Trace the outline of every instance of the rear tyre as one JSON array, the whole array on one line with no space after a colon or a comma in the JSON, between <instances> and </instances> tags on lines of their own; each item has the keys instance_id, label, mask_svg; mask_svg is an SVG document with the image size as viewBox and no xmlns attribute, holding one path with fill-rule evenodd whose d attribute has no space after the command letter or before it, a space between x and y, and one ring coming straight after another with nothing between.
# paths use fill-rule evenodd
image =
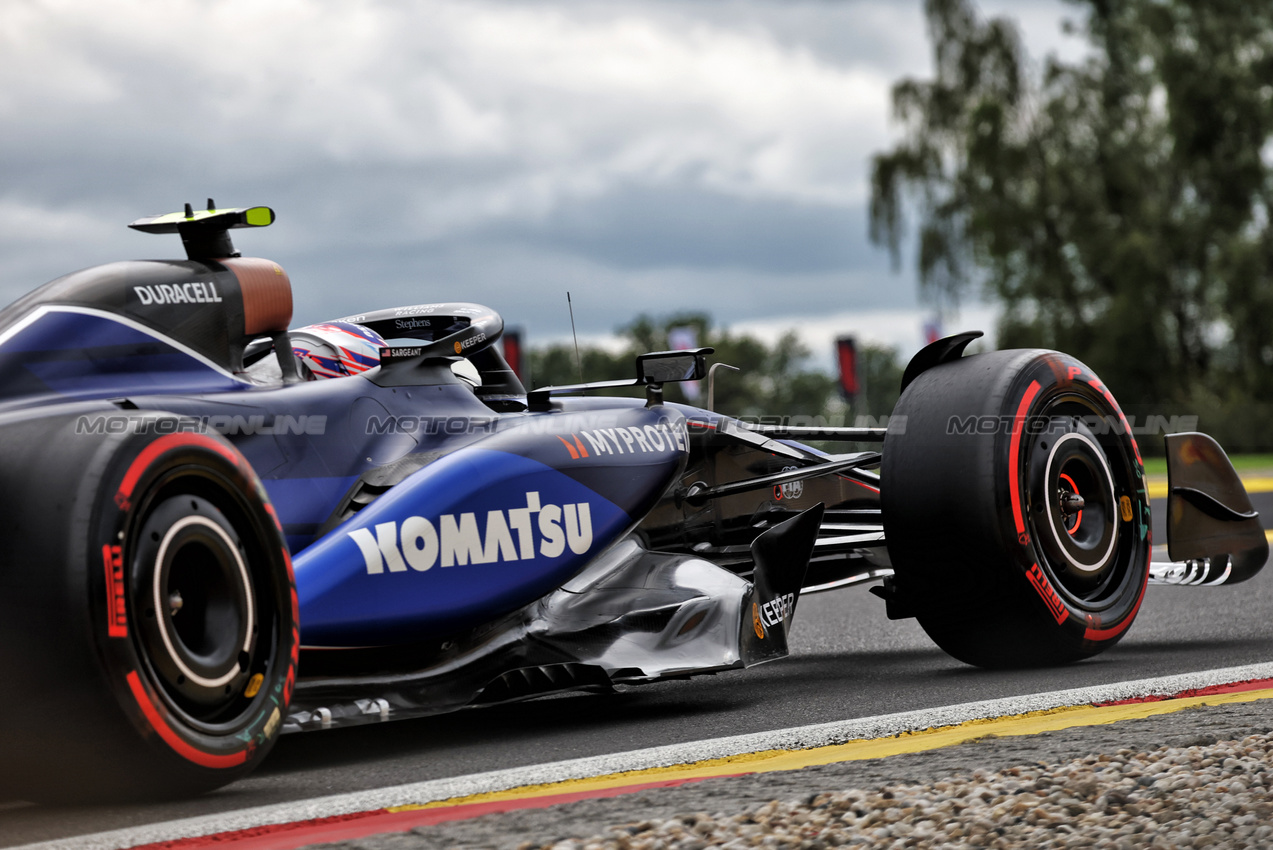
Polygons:
<instances>
[{"instance_id":1,"label":"rear tyre","mask_svg":"<svg viewBox=\"0 0 1273 850\"><path fill-rule=\"evenodd\" d=\"M241 454L219 436L181 431L184 422L164 415L111 416L113 434L84 423L83 417L63 417L6 428L5 480L26 482L19 500L8 486L0 508L18 519L0 583L5 602L4 637L24 649L21 657L5 658L0 667L23 697L0 708L6 718L0 748L18 786L9 792L35 800L95 800L182 796L210 790L245 774L260 762L277 737L294 686L298 643L294 584L283 538L261 484Z\"/></svg>"},{"instance_id":2,"label":"rear tyre","mask_svg":"<svg viewBox=\"0 0 1273 850\"><path fill-rule=\"evenodd\" d=\"M913 612L926 632L949 654L967 663L988 667L1039 666L1069 662L1097 654L1118 642L1137 614L1146 585L1150 553L1149 506L1138 449L1114 397L1085 365L1063 354L1032 350L997 352L954 360L923 372L904 392L892 416L883 452L881 507L900 605Z\"/></svg>"}]
</instances>

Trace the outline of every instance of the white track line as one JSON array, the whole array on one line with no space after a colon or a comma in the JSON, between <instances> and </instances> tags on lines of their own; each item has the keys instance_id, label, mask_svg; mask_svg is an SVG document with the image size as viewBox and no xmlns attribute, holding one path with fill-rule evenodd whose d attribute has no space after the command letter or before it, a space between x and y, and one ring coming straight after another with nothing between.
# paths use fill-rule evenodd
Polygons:
<instances>
[{"instance_id":1,"label":"white track line","mask_svg":"<svg viewBox=\"0 0 1273 850\"><path fill-rule=\"evenodd\" d=\"M119 850L145 844L360 812L574 779L583 779L626 771L670 766L773 749L807 749L855 740L889 737L901 733L1041 710L1157 695L1168 696L1188 690L1259 679L1273 679L1273 662L1006 698L686 743L415 783L159 823L21 846L12 850Z\"/></svg>"}]
</instances>

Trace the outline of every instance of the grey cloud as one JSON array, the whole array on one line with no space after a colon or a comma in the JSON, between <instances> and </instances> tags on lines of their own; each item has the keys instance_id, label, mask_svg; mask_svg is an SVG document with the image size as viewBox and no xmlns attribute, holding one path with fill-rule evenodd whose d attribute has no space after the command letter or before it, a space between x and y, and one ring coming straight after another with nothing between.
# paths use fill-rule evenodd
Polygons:
<instances>
[{"instance_id":1,"label":"grey cloud","mask_svg":"<svg viewBox=\"0 0 1273 850\"><path fill-rule=\"evenodd\" d=\"M488 234L575 255L618 269L650 270L680 268L748 269L758 273L799 275L849 269L871 262L873 252L864 249L862 237L866 227L862 209L802 205L789 202L741 199L677 186L662 190L644 186L633 186L559 209L555 214L535 223L511 225Z\"/></svg>"},{"instance_id":2,"label":"grey cloud","mask_svg":"<svg viewBox=\"0 0 1273 850\"><path fill-rule=\"evenodd\" d=\"M280 216L269 230L235 233L240 250L283 262L297 286L297 321L310 322L380 306L449 297L482 301L543 337L565 333L564 292L577 292L581 333L606 333L638 311L710 310L721 322L840 310L914 307L914 276L891 274L885 254L866 244L864 214L867 157L888 142L887 88L900 75L926 73L927 55L919 3L731 0L497 3L445 0L414 4L314 1L303 19L270 14L267 3L157 4L136 0L51 4L13 0L0 44L0 297L9 301L39 283L85 265L122 258L179 255L177 239L133 233L126 222L214 197L221 205L270 204Z\"/></svg>"}]
</instances>

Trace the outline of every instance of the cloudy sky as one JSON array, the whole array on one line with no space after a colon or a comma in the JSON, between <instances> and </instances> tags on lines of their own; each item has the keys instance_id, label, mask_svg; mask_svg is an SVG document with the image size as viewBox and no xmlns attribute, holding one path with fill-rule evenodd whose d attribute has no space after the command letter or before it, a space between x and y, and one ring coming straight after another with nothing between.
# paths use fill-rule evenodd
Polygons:
<instances>
[{"instance_id":1,"label":"cloudy sky","mask_svg":"<svg viewBox=\"0 0 1273 850\"><path fill-rule=\"evenodd\" d=\"M494 306L533 343L569 337L566 291L570 291L581 337L600 339L639 312L709 311L719 323L769 336L796 326L829 365L831 336L846 332L898 346L904 356L919 347L923 311L912 269L896 272L866 237L868 158L891 142L889 89L902 76L927 76L930 66L920 0L566 0L539 2L316 0L3 0L0 29L0 301L68 271L117 258L180 256L177 239L130 232L126 222L214 197L221 206L270 204L279 217L270 229L234 233L239 250L284 264L294 281L297 324L375 308L436 300L469 300ZM1067 8L1055 0L996 0L983 8L1017 18L1033 55L1079 50L1059 29ZM958 325L985 326L992 310L967 304Z\"/></svg>"}]
</instances>

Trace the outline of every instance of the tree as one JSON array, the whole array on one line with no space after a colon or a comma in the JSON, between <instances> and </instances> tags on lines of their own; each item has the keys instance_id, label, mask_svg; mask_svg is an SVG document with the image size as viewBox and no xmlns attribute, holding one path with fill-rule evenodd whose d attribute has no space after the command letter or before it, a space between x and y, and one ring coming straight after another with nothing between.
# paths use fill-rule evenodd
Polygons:
<instances>
[{"instance_id":1,"label":"tree","mask_svg":"<svg viewBox=\"0 0 1273 850\"><path fill-rule=\"evenodd\" d=\"M900 388L903 371L895 349L868 343L858 347L858 367L861 389L850 410L853 420L845 423L849 425L857 424L858 417L870 417L878 422L890 414L900 394Z\"/></svg>"},{"instance_id":2,"label":"tree","mask_svg":"<svg viewBox=\"0 0 1273 850\"><path fill-rule=\"evenodd\" d=\"M1051 56L1034 72L1014 26L1007 19L979 20L970 0L926 0L936 73L931 81L905 80L895 85L892 102L904 136L894 149L874 157L870 237L899 256L907 212L918 213L918 267L925 295L942 306L980 287L1006 307L998 337L1003 346L1043 346L1071 351L1097 370L1124 403L1218 404L1273 396L1273 235L1268 218L1273 192L1273 4L1233 0L1091 0L1077 2L1090 51L1084 60L1068 65Z\"/></svg>"},{"instance_id":3,"label":"tree","mask_svg":"<svg viewBox=\"0 0 1273 850\"><path fill-rule=\"evenodd\" d=\"M582 347L580 353L585 381L623 379L634 376L634 357L643 352L668 349L668 330L678 327L694 327L699 344L716 349L709 362L737 366L740 371L716 371L715 408L732 416L837 417L838 422L857 415L858 410L848 410L839 398L837 382L828 375L804 367L810 353L793 332L786 333L772 347L751 336L714 328L709 315L689 312L659 319L643 315L618 331L623 342L622 350L610 351L595 347ZM869 413L877 417L889 414L897 397L901 373L892 350L868 346L861 351L859 361L865 374L870 404ZM531 350L530 361L535 386L579 383L580 370L572 345L555 345ZM688 401L680 386L666 387L668 401ZM706 387L704 381L696 405L706 405Z\"/></svg>"}]
</instances>

